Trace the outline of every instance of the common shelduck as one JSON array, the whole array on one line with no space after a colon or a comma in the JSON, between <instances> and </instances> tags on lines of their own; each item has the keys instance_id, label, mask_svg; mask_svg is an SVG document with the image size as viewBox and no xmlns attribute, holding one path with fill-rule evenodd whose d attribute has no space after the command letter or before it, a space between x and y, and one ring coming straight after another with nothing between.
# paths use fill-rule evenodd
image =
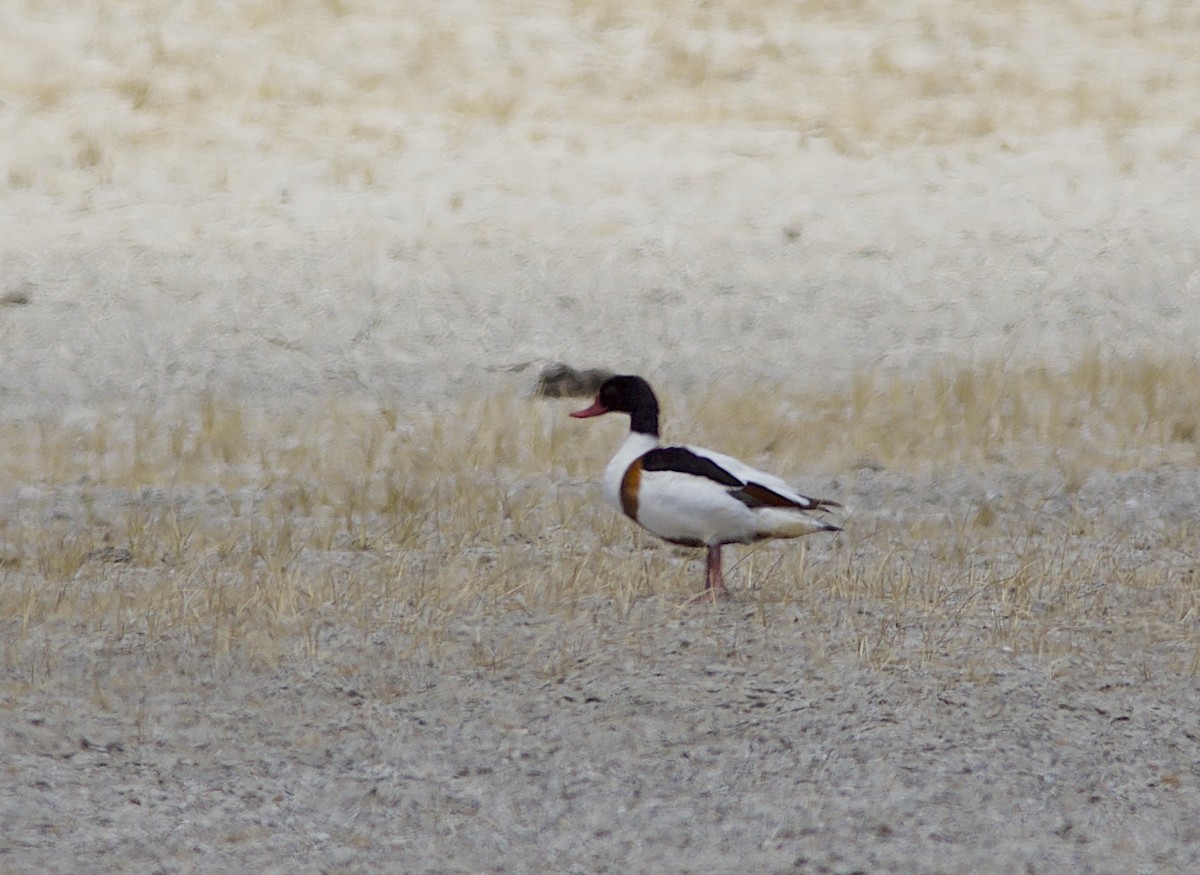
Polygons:
<instances>
[{"instance_id":1,"label":"common shelduck","mask_svg":"<svg viewBox=\"0 0 1200 875\"><path fill-rule=\"evenodd\" d=\"M792 538L816 532L839 532L840 527L810 515L843 507L833 500L809 498L796 492L781 479L755 469L731 457L694 446L662 446L659 434L659 405L653 390L642 377L620 374L603 382L592 406L569 414L575 418L589 418L612 412L627 413L631 418L630 432L606 468L603 480L603 495L612 505L649 531L673 544L707 548L706 585L700 601L714 601L726 592L722 571L721 549L724 544L744 544L772 538Z\"/></svg>"}]
</instances>

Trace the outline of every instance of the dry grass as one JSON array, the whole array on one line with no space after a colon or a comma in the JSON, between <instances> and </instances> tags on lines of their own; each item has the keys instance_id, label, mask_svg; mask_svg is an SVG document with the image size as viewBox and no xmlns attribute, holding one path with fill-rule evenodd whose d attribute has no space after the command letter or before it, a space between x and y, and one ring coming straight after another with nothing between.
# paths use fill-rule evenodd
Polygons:
<instances>
[{"instance_id":1,"label":"dry grass","mask_svg":"<svg viewBox=\"0 0 1200 875\"><path fill-rule=\"evenodd\" d=\"M960 869L1196 868L1187 736L1200 660L1194 521L1200 514L1197 377L1189 296L1196 290L1194 217L1200 18L1193 3L1064 0L628 3L611 0L405 4L344 0L182 3L28 0L0 7L0 186L8 185L0 322L0 696L4 709L6 861L22 872L98 868L261 870L291 859L331 868L598 869L815 869ZM602 504L596 481L625 424L567 419L572 403L513 393L463 400L464 387L501 383L521 364L563 357L647 370L665 396L668 433L732 452L853 507L844 535L728 551L732 601L713 609L685 605L701 584L700 557L662 545ZM756 381L782 367L821 382L811 391ZM927 368L945 350L985 358ZM714 366L736 375L696 392ZM1177 350L1123 360L1113 352ZM1075 361L1081 343L1109 344Z\"/></svg>"},{"instance_id":2,"label":"dry grass","mask_svg":"<svg viewBox=\"0 0 1200 875\"><path fill-rule=\"evenodd\" d=\"M849 463L914 470L1007 461L1024 469L1058 466L1067 458L1090 470L1122 470L1169 461L1193 464L1200 441L1200 388L1193 381L1198 374L1196 361L1185 357L1149 355L1116 359L1093 347L1064 370L1003 361L975 363L948 362L917 378L882 370L857 374L844 389L811 397L790 397L764 385L750 394L726 386L695 407L696 424L719 434L719 422L729 419L728 398L739 396L738 429L720 436L742 454L772 456L786 469L803 471L816 461L822 468L839 468Z\"/></svg>"},{"instance_id":3,"label":"dry grass","mask_svg":"<svg viewBox=\"0 0 1200 875\"><path fill-rule=\"evenodd\" d=\"M656 607L679 612L700 581L697 562L637 532L600 502L594 483L621 430L615 419L584 425L566 418L566 404L512 395L458 403L438 416L407 417L402 411L340 401L288 416L268 415L212 396L174 408L98 411L89 422L7 423L0 438L0 475L10 486L0 518L0 612L5 670L24 685L54 678L64 639L103 654L139 647L150 662L200 655L214 664L272 665L285 658L352 660L329 652L330 635L384 643L397 665L442 659L448 644L495 671L517 656L543 665L549 676L617 636L633 647L650 646ZM1199 461L1200 374L1195 361L1163 358L1113 360L1096 353L1064 372L1011 368L999 363L943 368L919 378L873 373L838 391L803 392L719 386L700 399L666 396L667 429L794 475L806 488L856 505L840 539L746 550L730 564L740 610L766 629L802 617L827 633L814 640L814 660L850 653L880 668L945 663L969 651L968 670L988 675L986 652L996 649L1054 659L1097 646L1097 635L1124 629L1132 646L1170 649L1178 671L1196 671L1198 594L1190 568L1192 527L1173 514L1145 512L1146 527L1131 529L1096 483ZM482 630L507 614L543 615L563 616L579 634L516 644ZM1152 509L1163 495L1123 495ZM736 641L712 645L736 655ZM601 615L608 631L594 638Z\"/></svg>"},{"instance_id":4,"label":"dry grass","mask_svg":"<svg viewBox=\"0 0 1200 875\"><path fill-rule=\"evenodd\" d=\"M1000 134L1011 147L1028 137L1085 127L1105 131L1115 152L1135 160L1126 136L1140 125L1195 131L1200 122L1192 97L1200 87L1194 52L1200 18L1191 4L1161 4L1153 10L1122 2L916 2L808 3L674 2L647 4L578 0L569 4L441 4L398 12L387 3L122 4L44 2L17 6L0 19L0 48L4 55L4 177L12 187L71 197L90 185L136 186L163 197L176 186L220 192L246 188L275 166L355 191L405 182L404 151L412 136L430 126L449 141L469 137L474 126L517 126L519 140L568 124L708 124L765 126L827 141L839 151L857 155L910 144L961 143Z\"/></svg>"}]
</instances>

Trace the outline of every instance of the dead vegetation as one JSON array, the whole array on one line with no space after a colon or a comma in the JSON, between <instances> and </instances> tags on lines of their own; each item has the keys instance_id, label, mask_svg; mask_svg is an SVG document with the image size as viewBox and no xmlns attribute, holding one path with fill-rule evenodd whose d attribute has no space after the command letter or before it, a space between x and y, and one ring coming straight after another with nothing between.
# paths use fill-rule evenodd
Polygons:
<instances>
[{"instance_id":1,"label":"dead vegetation","mask_svg":"<svg viewBox=\"0 0 1200 875\"><path fill-rule=\"evenodd\" d=\"M1142 125L1196 126L1197 67L1190 58L1200 20L1188 4L1000 2L968 6L945 2L889 3L627 3L583 0L554 9L543 4L442 4L397 16L387 3L190 5L130 4L118 15L99 3L40 3L38 13L10 13L6 24L6 142L2 157L9 186L73 197L90 185L145 185L139 169L150 154L175 153L170 183L233 192L256 181L266 142L272 163L319 160L324 183L360 191L404 183L404 166L395 160L410 142L413 117L446 114L448 140L464 137L477 125L516 129L519 138L539 139L562 124L707 124L769 126L856 156L902 146L959 143L999 137L1010 147L1026 138L1079 127L1102 130L1115 160L1131 167L1145 155L1129 133ZM1156 157L1181 158L1188 154L1185 142L1167 139L1149 149ZM229 122L247 126L246 135L226 136ZM321 140L318 154L306 142L316 132ZM46 124L57 113L70 123Z\"/></svg>"},{"instance_id":2,"label":"dead vegetation","mask_svg":"<svg viewBox=\"0 0 1200 875\"><path fill-rule=\"evenodd\" d=\"M265 415L234 400L206 397L192 407L97 411L85 422L6 423L0 441L0 474L8 484L0 517L0 622L5 628L3 662L8 681L31 685L53 678L62 641L110 652L135 645L151 655L197 654L261 665L321 655L323 636L352 630L364 640L383 635L399 661L461 653L460 642L510 612L573 616L600 612L628 619L630 647L647 627L631 619L655 603L685 611L694 558L643 537L599 501L595 481L621 431L579 428L558 403L512 394L454 403L448 411L413 418L398 410L338 400L289 416ZM878 373L860 376L843 388L809 392L722 384L697 399L665 393L666 430L790 472L798 484L845 499L854 509L845 534L833 541L745 550L731 573L737 605L766 630L801 613L815 627L814 650L828 657L849 651L877 668L965 661L967 670L986 674L987 654L997 649L1053 659L1098 647L1098 636L1123 628L1128 647L1169 648L1174 670L1196 671L1193 501L1170 478L1196 468L1200 375L1193 360L1158 357L1116 361L1095 351L1061 373L994 362L943 368L918 378ZM521 654L479 641L491 666L533 658L551 666L600 643L557 638Z\"/></svg>"},{"instance_id":3,"label":"dead vegetation","mask_svg":"<svg viewBox=\"0 0 1200 875\"><path fill-rule=\"evenodd\" d=\"M342 871L1197 871L1195 739L1200 493L1194 208L1200 6L1108 0L625 2L383 4L377 0L167 4L35 1L0 8L0 170L8 213L0 305L0 722L4 870L267 871L285 866ZM698 558L642 535L600 500L596 479L622 433L618 421L584 427L527 385L469 398L464 387L533 379L527 364L577 356L580 363L645 368L664 397L667 434L729 451L852 506L847 532L834 538L737 550L726 565L735 598L711 610L691 607Z\"/></svg>"}]
</instances>

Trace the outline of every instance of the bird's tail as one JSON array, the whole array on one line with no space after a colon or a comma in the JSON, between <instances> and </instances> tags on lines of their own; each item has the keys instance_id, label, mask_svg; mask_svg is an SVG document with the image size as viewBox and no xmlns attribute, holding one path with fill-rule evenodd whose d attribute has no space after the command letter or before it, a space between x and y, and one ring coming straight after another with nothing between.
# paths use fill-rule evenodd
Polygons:
<instances>
[{"instance_id":1,"label":"bird's tail","mask_svg":"<svg viewBox=\"0 0 1200 875\"><path fill-rule=\"evenodd\" d=\"M764 514L762 520L764 524L760 530L762 538L793 538L820 532L842 532L842 527L822 519L818 519L805 513L772 509L772 513Z\"/></svg>"}]
</instances>

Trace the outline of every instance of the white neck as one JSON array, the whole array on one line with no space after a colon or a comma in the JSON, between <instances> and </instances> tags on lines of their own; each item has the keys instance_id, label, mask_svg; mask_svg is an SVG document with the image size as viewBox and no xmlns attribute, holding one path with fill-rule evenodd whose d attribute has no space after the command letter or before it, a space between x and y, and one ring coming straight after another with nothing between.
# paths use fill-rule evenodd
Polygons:
<instances>
[{"instance_id":1,"label":"white neck","mask_svg":"<svg viewBox=\"0 0 1200 875\"><path fill-rule=\"evenodd\" d=\"M631 431L620 446L606 467L602 486L605 499L620 511L621 507L620 489L625 473L632 462L650 450L659 445L659 439L652 435Z\"/></svg>"}]
</instances>

